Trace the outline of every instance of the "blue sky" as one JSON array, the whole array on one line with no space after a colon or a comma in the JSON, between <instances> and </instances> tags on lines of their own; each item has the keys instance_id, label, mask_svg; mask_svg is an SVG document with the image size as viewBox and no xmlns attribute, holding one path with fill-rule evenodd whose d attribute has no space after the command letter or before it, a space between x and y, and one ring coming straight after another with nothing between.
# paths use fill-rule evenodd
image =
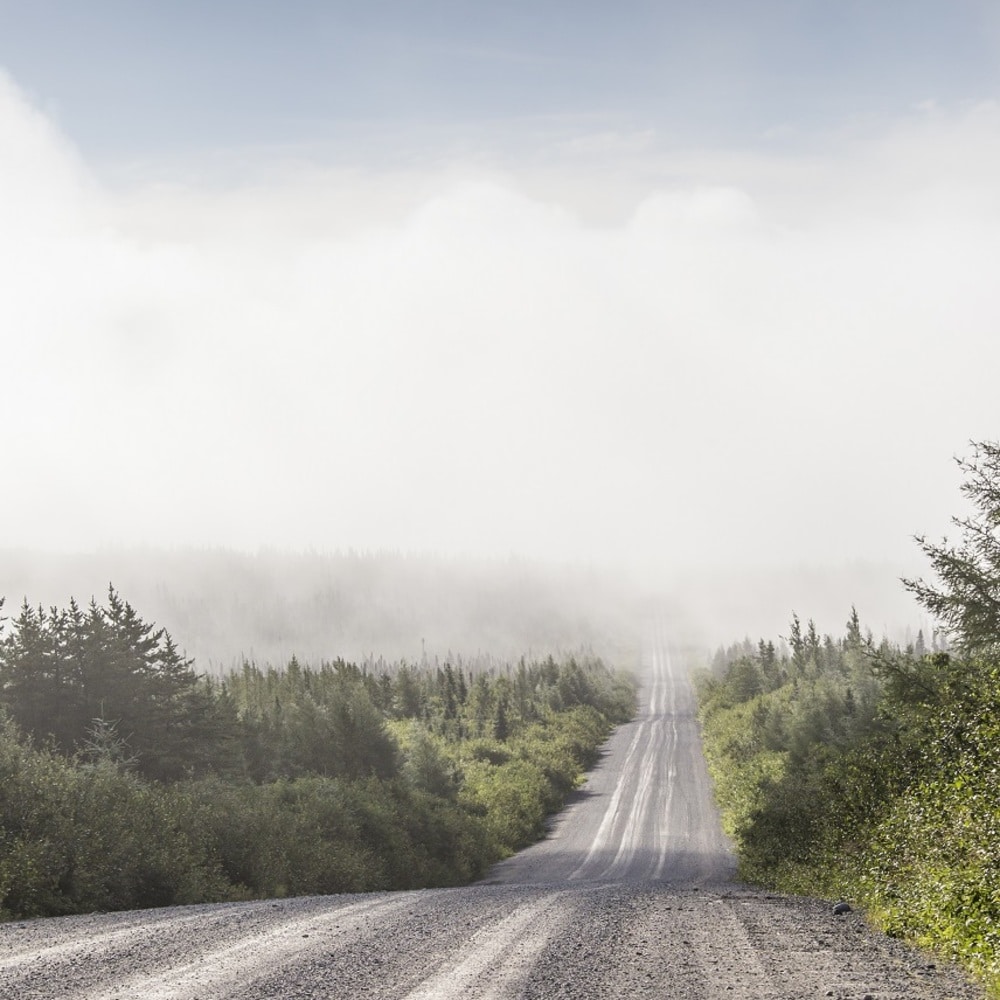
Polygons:
<instances>
[{"instance_id":1,"label":"blue sky","mask_svg":"<svg viewBox=\"0 0 1000 1000\"><path fill-rule=\"evenodd\" d=\"M0 63L55 118L80 149L97 160L237 147L291 144L318 147L367 127L429 127L452 140L493 127L496 141L512 142L524 121L546 119L556 128L579 132L598 127L657 130L668 143L761 143L776 130L812 132L857 118L898 114L927 99L947 103L992 97L1000 80L1000 14L995 3L964 0L796 0L598 3L588 2L369 2L130 2L38 0L32 4L0 2Z\"/></svg>"},{"instance_id":2,"label":"blue sky","mask_svg":"<svg viewBox=\"0 0 1000 1000\"><path fill-rule=\"evenodd\" d=\"M136 544L506 553L620 566L655 577L872 559L890 565L886 586L921 569L912 534L946 534L960 494L952 459L971 439L997 436L996 372L1000 370L1000 6L951 1L573 4L372 3L0 2L0 340L6 489L0 501L0 544L67 549Z\"/></svg>"}]
</instances>

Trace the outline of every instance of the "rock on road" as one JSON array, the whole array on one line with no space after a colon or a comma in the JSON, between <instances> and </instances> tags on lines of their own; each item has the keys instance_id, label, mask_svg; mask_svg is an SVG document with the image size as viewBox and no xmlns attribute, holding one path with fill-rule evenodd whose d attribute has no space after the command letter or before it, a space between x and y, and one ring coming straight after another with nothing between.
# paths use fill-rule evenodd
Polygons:
<instances>
[{"instance_id":1,"label":"rock on road","mask_svg":"<svg viewBox=\"0 0 1000 1000\"><path fill-rule=\"evenodd\" d=\"M691 686L661 641L651 649L637 718L614 733L600 764L543 841L495 867L484 882L467 888L368 894L201 906L31 921L0 926L0 997L22 1000L245 1000L319 998L692 998L970 998L983 996L955 971L869 930L857 913L835 916L829 903L774 896L733 883L735 862L720 826L701 749Z\"/></svg>"}]
</instances>

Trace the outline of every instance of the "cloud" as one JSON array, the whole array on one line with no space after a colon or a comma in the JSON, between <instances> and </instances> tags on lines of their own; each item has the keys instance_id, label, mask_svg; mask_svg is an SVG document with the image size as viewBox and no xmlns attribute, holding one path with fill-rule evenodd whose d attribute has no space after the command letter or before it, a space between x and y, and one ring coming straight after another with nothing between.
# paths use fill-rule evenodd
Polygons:
<instances>
[{"instance_id":1,"label":"cloud","mask_svg":"<svg viewBox=\"0 0 1000 1000\"><path fill-rule=\"evenodd\" d=\"M943 531L957 495L947 460L972 436L993 436L1000 294L991 272L1000 237L1000 112L995 105L917 110L912 117L775 154L680 152L643 143L592 147L584 159L463 167L345 170L316 162L274 166L239 184L141 183L117 188L98 182L51 123L8 80L0 83L0 254L6 286L0 305L4 366L5 494L0 542L85 547L103 542L392 548L532 554L660 568L905 556L913 531Z\"/></svg>"}]
</instances>

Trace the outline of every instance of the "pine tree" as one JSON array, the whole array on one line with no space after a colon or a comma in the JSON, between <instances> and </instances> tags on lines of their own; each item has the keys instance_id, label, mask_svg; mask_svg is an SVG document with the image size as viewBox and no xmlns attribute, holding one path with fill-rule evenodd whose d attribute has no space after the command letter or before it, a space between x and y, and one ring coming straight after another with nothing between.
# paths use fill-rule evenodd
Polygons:
<instances>
[{"instance_id":1,"label":"pine tree","mask_svg":"<svg viewBox=\"0 0 1000 1000\"><path fill-rule=\"evenodd\" d=\"M801 623L797 614L793 613L790 625L790 633L788 637L788 641L792 651L792 664L796 674L803 674L806 664L806 642L802 635Z\"/></svg>"},{"instance_id":2,"label":"pine tree","mask_svg":"<svg viewBox=\"0 0 1000 1000\"><path fill-rule=\"evenodd\" d=\"M67 609L34 609L25 602L0 648L0 700L21 729L40 740L48 740L63 753L71 754L88 744L95 727L112 727L138 761L139 770L149 777L170 780L207 769L234 722L224 702L213 699L165 629L148 624L111 586L106 607L92 600L85 610L72 598Z\"/></svg>"},{"instance_id":3,"label":"pine tree","mask_svg":"<svg viewBox=\"0 0 1000 1000\"><path fill-rule=\"evenodd\" d=\"M917 536L916 540L929 560L938 580L937 584L928 584L922 579L903 579L904 585L941 624L960 652L966 654L1000 651L1000 442L972 442L973 454L970 459L956 459L966 477L960 491L973 504L974 512L967 516L953 518L952 523L962 532L959 545L949 545L946 539L939 544L930 543L925 536Z\"/></svg>"},{"instance_id":4,"label":"pine tree","mask_svg":"<svg viewBox=\"0 0 1000 1000\"><path fill-rule=\"evenodd\" d=\"M509 725L507 717L507 699L505 695L498 699L493 735L497 741L504 742L509 738Z\"/></svg>"}]
</instances>

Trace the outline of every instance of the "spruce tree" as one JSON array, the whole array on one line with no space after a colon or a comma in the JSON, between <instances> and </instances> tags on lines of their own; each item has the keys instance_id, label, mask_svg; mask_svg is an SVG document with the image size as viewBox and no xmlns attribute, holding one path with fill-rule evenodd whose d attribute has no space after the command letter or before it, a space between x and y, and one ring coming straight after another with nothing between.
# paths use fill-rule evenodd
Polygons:
<instances>
[{"instance_id":1,"label":"spruce tree","mask_svg":"<svg viewBox=\"0 0 1000 1000\"><path fill-rule=\"evenodd\" d=\"M904 586L913 593L920 604L939 621L959 652L968 655L1000 652L1000 442L971 442L973 450L972 458L956 460L966 477L960 491L973 504L973 512L963 517L955 517L951 520L961 533L961 541L953 546L945 539L939 544L932 543L924 536L917 536L916 540L929 560L938 580L936 584L926 582L922 579L903 579Z\"/></svg>"}]
</instances>

